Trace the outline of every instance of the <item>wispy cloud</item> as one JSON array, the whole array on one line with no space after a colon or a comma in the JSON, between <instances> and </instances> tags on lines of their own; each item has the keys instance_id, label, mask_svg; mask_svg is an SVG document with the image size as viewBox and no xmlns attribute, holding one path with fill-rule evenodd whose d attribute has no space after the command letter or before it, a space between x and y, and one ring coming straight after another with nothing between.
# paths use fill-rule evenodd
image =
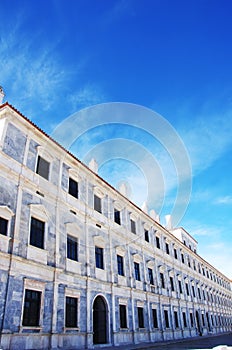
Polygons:
<instances>
[{"instance_id":1,"label":"wispy cloud","mask_svg":"<svg viewBox=\"0 0 232 350\"><path fill-rule=\"evenodd\" d=\"M214 202L213 203L217 205L217 204L219 205L223 204L221 205L231 205L232 203L232 196L226 196L222 197L216 198Z\"/></svg>"},{"instance_id":2,"label":"wispy cloud","mask_svg":"<svg viewBox=\"0 0 232 350\"><path fill-rule=\"evenodd\" d=\"M72 107L73 112L75 112L83 108L104 102L106 98L104 94L100 89L99 87L93 84L88 84L78 90L73 92L69 95L68 100Z\"/></svg>"}]
</instances>

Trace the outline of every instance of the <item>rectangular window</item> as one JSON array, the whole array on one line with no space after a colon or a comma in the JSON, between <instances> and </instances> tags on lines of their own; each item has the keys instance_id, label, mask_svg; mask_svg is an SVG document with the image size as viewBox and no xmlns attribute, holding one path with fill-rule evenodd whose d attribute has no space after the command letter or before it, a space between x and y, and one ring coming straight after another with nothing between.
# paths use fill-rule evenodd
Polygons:
<instances>
[{"instance_id":1,"label":"rectangular window","mask_svg":"<svg viewBox=\"0 0 232 350\"><path fill-rule=\"evenodd\" d=\"M185 329L187 327L187 323L186 314L185 312L182 313L183 317L183 325Z\"/></svg>"},{"instance_id":2,"label":"rectangular window","mask_svg":"<svg viewBox=\"0 0 232 350\"><path fill-rule=\"evenodd\" d=\"M178 259L177 253L177 249L175 247L174 250L174 255L175 259Z\"/></svg>"},{"instance_id":3,"label":"rectangular window","mask_svg":"<svg viewBox=\"0 0 232 350\"><path fill-rule=\"evenodd\" d=\"M179 324L178 313L177 311L174 311L174 316L175 324L175 328L179 328Z\"/></svg>"},{"instance_id":4,"label":"rectangular window","mask_svg":"<svg viewBox=\"0 0 232 350\"><path fill-rule=\"evenodd\" d=\"M145 241L149 242L149 231L148 230L144 230L144 237Z\"/></svg>"},{"instance_id":5,"label":"rectangular window","mask_svg":"<svg viewBox=\"0 0 232 350\"><path fill-rule=\"evenodd\" d=\"M65 327L74 328L78 327L77 326L77 315L78 299L74 297L66 297L66 301L65 316Z\"/></svg>"},{"instance_id":6,"label":"rectangular window","mask_svg":"<svg viewBox=\"0 0 232 350\"><path fill-rule=\"evenodd\" d=\"M118 273L119 275L124 276L124 268L123 261L123 257L119 255L117 255L117 259Z\"/></svg>"},{"instance_id":7,"label":"rectangular window","mask_svg":"<svg viewBox=\"0 0 232 350\"><path fill-rule=\"evenodd\" d=\"M190 324L193 329L194 326L194 321L192 312L190 312Z\"/></svg>"},{"instance_id":8,"label":"rectangular window","mask_svg":"<svg viewBox=\"0 0 232 350\"><path fill-rule=\"evenodd\" d=\"M138 313L138 327L140 328L144 328L144 318L143 309L142 307L138 307L137 309Z\"/></svg>"},{"instance_id":9,"label":"rectangular window","mask_svg":"<svg viewBox=\"0 0 232 350\"><path fill-rule=\"evenodd\" d=\"M30 238L30 245L32 245L39 248L44 249L44 237L45 227L45 223L37 219L32 217L31 219Z\"/></svg>"},{"instance_id":10,"label":"rectangular window","mask_svg":"<svg viewBox=\"0 0 232 350\"><path fill-rule=\"evenodd\" d=\"M136 234L136 225L135 221L131 219L130 221L131 227L131 232L135 234Z\"/></svg>"},{"instance_id":11,"label":"rectangular window","mask_svg":"<svg viewBox=\"0 0 232 350\"><path fill-rule=\"evenodd\" d=\"M198 296L200 300L201 298L201 294L199 286L198 288Z\"/></svg>"},{"instance_id":12,"label":"rectangular window","mask_svg":"<svg viewBox=\"0 0 232 350\"><path fill-rule=\"evenodd\" d=\"M170 279L171 291L174 291L175 290L174 285L174 280L172 276L170 276Z\"/></svg>"},{"instance_id":13,"label":"rectangular window","mask_svg":"<svg viewBox=\"0 0 232 350\"><path fill-rule=\"evenodd\" d=\"M98 211L100 214L102 211L101 202L101 198L96 195L94 195L94 210Z\"/></svg>"},{"instance_id":14,"label":"rectangular window","mask_svg":"<svg viewBox=\"0 0 232 350\"><path fill-rule=\"evenodd\" d=\"M202 314L202 326L205 327L205 321L204 314Z\"/></svg>"},{"instance_id":15,"label":"rectangular window","mask_svg":"<svg viewBox=\"0 0 232 350\"><path fill-rule=\"evenodd\" d=\"M180 280L178 280L179 290L180 293L182 293L182 285Z\"/></svg>"},{"instance_id":16,"label":"rectangular window","mask_svg":"<svg viewBox=\"0 0 232 350\"><path fill-rule=\"evenodd\" d=\"M49 176L49 171L50 163L44 159L40 156L38 156L37 166L36 171L36 173L48 180Z\"/></svg>"},{"instance_id":17,"label":"rectangular window","mask_svg":"<svg viewBox=\"0 0 232 350\"><path fill-rule=\"evenodd\" d=\"M189 287L187 281L185 285L186 287L186 291L188 297L189 295Z\"/></svg>"},{"instance_id":18,"label":"rectangular window","mask_svg":"<svg viewBox=\"0 0 232 350\"><path fill-rule=\"evenodd\" d=\"M0 217L0 234L7 236L8 220L4 219L5 218Z\"/></svg>"},{"instance_id":19,"label":"rectangular window","mask_svg":"<svg viewBox=\"0 0 232 350\"><path fill-rule=\"evenodd\" d=\"M148 271L149 281L151 285L154 285L153 272L154 271L150 268L148 268Z\"/></svg>"},{"instance_id":20,"label":"rectangular window","mask_svg":"<svg viewBox=\"0 0 232 350\"><path fill-rule=\"evenodd\" d=\"M162 273L160 273L160 277L161 285L162 288L166 288L165 287L164 274Z\"/></svg>"},{"instance_id":21,"label":"rectangular window","mask_svg":"<svg viewBox=\"0 0 232 350\"><path fill-rule=\"evenodd\" d=\"M115 209L114 210L114 220L117 224L121 225L120 212L119 210Z\"/></svg>"},{"instance_id":22,"label":"rectangular window","mask_svg":"<svg viewBox=\"0 0 232 350\"><path fill-rule=\"evenodd\" d=\"M185 254L181 253L181 257L182 263L186 262L184 260L184 255Z\"/></svg>"},{"instance_id":23,"label":"rectangular window","mask_svg":"<svg viewBox=\"0 0 232 350\"><path fill-rule=\"evenodd\" d=\"M30 327L30 326L35 327L39 326L40 321L40 317L41 297L41 292L27 289L25 291L24 308L22 325Z\"/></svg>"},{"instance_id":24,"label":"rectangular window","mask_svg":"<svg viewBox=\"0 0 232 350\"><path fill-rule=\"evenodd\" d=\"M69 191L68 189L69 194L76 198L78 198L78 182L74 180L71 178L69 178Z\"/></svg>"},{"instance_id":25,"label":"rectangular window","mask_svg":"<svg viewBox=\"0 0 232 350\"><path fill-rule=\"evenodd\" d=\"M160 248L160 239L157 235L156 237L156 246L159 250Z\"/></svg>"},{"instance_id":26,"label":"rectangular window","mask_svg":"<svg viewBox=\"0 0 232 350\"><path fill-rule=\"evenodd\" d=\"M169 319L168 310L164 310L164 315L165 323L165 327L167 328L171 327L169 325Z\"/></svg>"},{"instance_id":27,"label":"rectangular window","mask_svg":"<svg viewBox=\"0 0 232 350\"><path fill-rule=\"evenodd\" d=\"M134 261L134 265L135 279L139 281L140 281L140 272L139 263L135 262Z\"/></svg>"},{"instance_id":28,"label":"rectangular window","mask_svg":"<svg viewBox=\"0 0 232 350\"><path fill-rule=\"evenodd\" d=\"M76 261L78 261L78 243L76 238L68 235L67 238L67 258Z\"/></svg>"},{"instance_id":29,"label":"rectangular window","mask_svg":"<svg viewBox=\"0 0 232 350\"><path fill-rule=\"evenodd\" d=\"M195 288L193 284L192 286L192 294L194 298L195 296Z\"/></svg>"},{"instance_id":30,"label":"rectangular window","mask_svg":"<svg viewBox=\"0 0 232 350\"><path fill-rule=\"evenodd\" d=\"M154 328L158 328L158 322L157 309L152 309L153 322L153 326Z\"/></svg>"},{"instance_id":31,"label":"rectangular window","mask_svg":"<svg viewBox=\"0 0 232 350\"><path fill-rule=\"evenodd\" d=\"M104 269L103 254L103 248L97 247L96 245L95 249L95 253L96 267L102 269Z\"/></svg>"},{"instance_id":32,"label":"rectangular window","mask_svg":"<svg viewBox=\"0 0 232 350\"><path fill-rule=\"evenodd\" d=\"M169 244L167 243L165 243L166 251L167 254L169 254Z\"/></svg>"},{"instance_id":33,"label":"rectangular window","mask_svg":"<svg viewBox=\"0 0 232 350\"><path fill-rule=\"evenodd\" d=\"M126 305L119 305L120 321L120 328L127 328L127 318L126 309Z\"/></svg>"}]
</instances>

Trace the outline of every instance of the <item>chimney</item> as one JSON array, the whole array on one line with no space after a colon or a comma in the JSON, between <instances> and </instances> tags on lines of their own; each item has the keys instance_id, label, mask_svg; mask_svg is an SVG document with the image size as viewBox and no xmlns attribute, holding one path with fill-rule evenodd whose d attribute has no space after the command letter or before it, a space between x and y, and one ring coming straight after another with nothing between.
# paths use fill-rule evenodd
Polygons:
<instances>
[{"instance_id":1,"label":"chimney","mask_svg":"<svg viewBox=\"0 0 232 350\"><path fill-rule=\"evenodd\" d=\"M93 157L89 163L89 168L94 172L97 174L98 172L98 164L94 158Z\"/></svg>"},{"instance_id":2,"label":"chimney","mask_svg":"<svg viewBox=\"0 0 232 350\"><path fill-rule=\"evenodd\" d=\"M169 230L173 229L172 228L172 220L171 215L167 215L165 216L166 224L166 228Z\"/></svg>"},{"instance_id":3,"label":"chimney","mask_svg":"<svg viewBox=\"0 0 232 350\"><path fill-rule=\"evenodd\" d=\"M3 100L5 96L5 94L2 87L0 85L0 106L3 102Z\"/></svg>"}]
</instances>

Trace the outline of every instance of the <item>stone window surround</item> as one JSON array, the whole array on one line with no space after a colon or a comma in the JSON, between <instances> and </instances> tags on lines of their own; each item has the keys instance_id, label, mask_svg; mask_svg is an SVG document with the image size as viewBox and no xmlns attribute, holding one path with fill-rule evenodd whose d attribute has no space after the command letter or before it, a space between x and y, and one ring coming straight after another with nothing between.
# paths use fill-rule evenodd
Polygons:
<instances>
[{"instance_id":1,"label":"stone window surround","mask_svg":"<svg viewBox=\"0 0 232 350\"><path fill-rule=\"evenodd\" d=\"M20 327L20 332L21 332L25 329L31 329L42 330L42 324L44 308L44 300L45 286L45 282L40 281L28 278L24 278L24 282L22 304L21 314ZM27 289L41 292L41 302L40 309L39 326L23 326L22 324L23 320L24 306L25 297L25 293Z\"/></svg>"},{"instance_id":2,"label":"stone window surround","mask_svg":"<svg viewBox=\"0 0 232 350\"><path fill-rule=\"evenodd\" d=\"M51 166L54 159L54 158L47 150L44 146L39 145L38 147L37 145L37 157L35 165L35 172L36 172L38 161L39 156L45 160L49 163L49 172L47 181L50 181L51 175Z\"/></svg>"},{"instance_id":3,"label":"stone window surround","mask_svg":"<svg viewBox=\"0 0 232 350\"><path fill-rule=\"evenodd\" d=\"M8 221L7 226L7 235L1 235L1 241L0 245L1 249L5 252L8 252L9 241L11 237L10 238L10 233L12 217L15 215L11 209L9 207L5 206L0 206L0 217Z\"/></svg>"},{"instance_id":4,"label":"stone window surround","mask_svg":"<svg viewBox=\"0 0 232 350\"><path fill-rule=\"evenodd\" d=\"M65 327L65 316L64 318L64 326L63 328L65 333L68 329L68 331L73 330L79 331L80 318L80 291L73 288L67 287L65 287L64 307L64 312L66 308L66 297L70 297L78 299L77 300L77 327ZM65 311L64 314L65 315Z\"/></svg>"}]
</instances>

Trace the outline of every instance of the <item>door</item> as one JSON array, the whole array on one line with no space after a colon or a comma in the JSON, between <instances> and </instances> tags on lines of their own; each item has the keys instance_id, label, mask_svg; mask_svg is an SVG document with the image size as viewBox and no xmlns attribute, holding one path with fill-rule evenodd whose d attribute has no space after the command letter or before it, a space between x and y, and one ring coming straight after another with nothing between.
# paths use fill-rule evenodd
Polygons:
<instances>
[{"instance_id":1,"label":"door","mask_svg":"<svg viewBox=\"0 0 232 350\"><path fill-rule=\"evenodd\" d=\"M107 313L106 304L104 298L100 296L99 296L95 299L93 307L93 343L96 344L103 344L107 343Z\"/></svg>"}]
</instances>

